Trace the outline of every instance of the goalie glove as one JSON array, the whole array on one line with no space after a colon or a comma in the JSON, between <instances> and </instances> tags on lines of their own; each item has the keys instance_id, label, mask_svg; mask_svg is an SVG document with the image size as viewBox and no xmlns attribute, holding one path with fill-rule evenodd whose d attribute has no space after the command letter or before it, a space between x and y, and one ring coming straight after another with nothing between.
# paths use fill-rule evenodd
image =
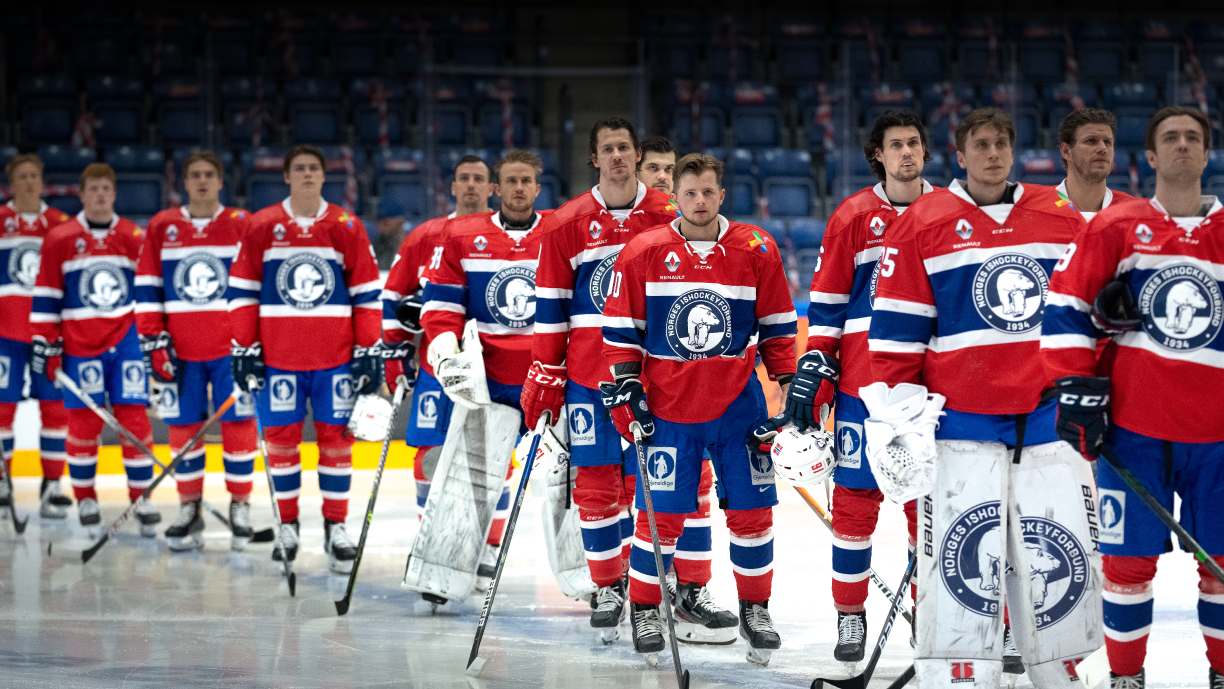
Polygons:
<instances>
[{"instance_id":1,"label":"goalie glove","mask_svg":"<svg viewBox=\"0 0 1224 689\"><path fill-rule=\"evenodd\" d=\"M61 338L53 343L49 343L46 339L40 336L34 336L32 340L30 366L33 373L46 375L48 379L54 382L56 373L62 366L63 343Z\"/></svg>"},{"instance_id":2,"label":"goalie glove","mask_svg":"<svg viewBox=\"0 0 1224 689\"><path fill-rule=\"evenodd\" d=\"M368 347L354 345L350 365L350 375L357 395L368 395L376 393L381 386L383 375L382 359L380 355L380 344L376 343Z\"/></svg>"},{"instance_id":3,"label":"goalie glove","mask_svg":"<svg viewBox=\"0 0 1224 689\"><path fill-rule=\"evenodd\" d=\"M785 409L797 429L802 433L812 427L823 427L823 419L827 419L829 411L833 404L840 376L840 364L837 359L819 350L812 350L799 358L796 372L790 383L790 387L785 402Z\"/></svg>"},{"instance_id":4,"label":"goalie glove","mask_svg":"<svg viewBox=\"0 0 1224 689\"><path fill-rule=\"evenodd\" d=\"M179 369L179 360L175 354L171 336L166 330L155 336L140 336L140 348L144 359L146 372L154 383L168 384L174 383Z\"/></svg>"},{"instance_id":5,"label":"goalie glove","mask_svg":"<svg viewBox=\"0 0 1224 689\"><path fill-rule=\"evenodd\" d=\"M925 386L903 383L891 389L882 381L859 389L860 396L871 415L864 421L865 450L880 490L894 502L904 503L930 493L934 489L936 474L935 430L946 398L939 394L928 394Z\"/></svg>"},{"instance_id":6,"label":"goalie glove","mask_svg":"<svg viewBox=\"0 0 1224 689\"><path fill-rule=\"evenodd\" d=\"M431 343L428 357L434 368L434 373L445 394L456 403L470 409L477 409L491 403L484 364L483 352L475 320L468 320L464 330L462 350L458 349L457 340L452 332L444 332ZM446 356L441 355L453 347L453 352Z\"/></svg>"},{"instance_id":7,"label":"goalie glove","mask_svg":"<svg viewBox=\"0 0 1224 689\"><path fill-rule=\"evenodd\" d=\"M1110 391L1110 379L1105 377L1068 376L1054 381L1058 404L1056 430L1060 438L1070 444L1086 459L1091 461L1096 459L1109 427Z\"/></svg>"},{"instance_id":8,"label":"goalie glove","mask_svg":"<svg viewBox=\"0 0 1224 689\"><path fill-rule=\"evenodd\" d=\"M266 386L266 366L263 358L262 345L258 342L246 347L239 345L236 341L232 341L231 352L231 368L235 384L242 392L253 393Z\"/></svg>"}]
</instances>

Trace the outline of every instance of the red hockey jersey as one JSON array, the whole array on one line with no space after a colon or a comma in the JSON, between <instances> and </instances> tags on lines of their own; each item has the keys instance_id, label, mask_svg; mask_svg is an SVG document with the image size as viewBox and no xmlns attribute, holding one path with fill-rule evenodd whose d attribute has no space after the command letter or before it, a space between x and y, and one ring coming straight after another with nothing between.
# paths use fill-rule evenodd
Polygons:
<instances>
[{"instance_id":1,"label":"red hockey jersey","mask_svg":"<svg viewBox=\"0 0 1224 689\"><path fill-rule=\"evenodd\" d=\"M1116 204L1101 212L1085 230L1079 233L1053 275L1041 339L1041 355L1050 379L1073 375L1092 376L1096 370L1096 337L1090 318L1091 305L1099 291L1116 278L1129 284L1142 316L1140 329L1113 337L1116 348L1111 377L1113 421L1124 428L1148 436L1176 442L1205 443L1224 441L1224 407L1219 398L1224 385L1224 279L1224 209L1215 197L1204 197L1211 209L1206 217L1172 218L1155 199Z\"/></svg>"},{"instance_id":2,"label":"red hockey jersey","mask_svg":"<svg viewBox=\"0 0 1224 689\"><path fill-rule=\"evenodd\" d=\"M427 268L421 323L430 341L447 330L460 339L466 319L475 318L483 349L487 378L506 385L523 385L531 362L532 338L537 310L536 276L542 228L552 211L538 211L535 225L517 240L503 229L499 213L467 215L447 222L439 261Z\"/></svg>"},{"instance_id":3,"label":"red hockey jersey","mask_svg":"<svg viewBox=\"0 0 1224 689\"><path fill-rule=\"evenodd\" d=\"M305 371L334 368L350 360L353 345L372 346L380 337L380 276L370 241L360 220L342 208L323 201L315 217L294 218L288 200L255 213L231 270L227 295L233 340L245 346L262 341L266 364L285 370Z\"/></svg>"},{"instance_id":4,"label":"red hockey jersey","mask_svg":"<svg viewBox=\"0 0 1224 689\"><path fill-rule=\"evenodd\" d=\"M585 387L596 388L601 381L611 380L607 365L602 356L602 317L615 257L630 240L647 230L672 221L678 216L668 196L639 182L637 195L631 209L609 211L597 187L572 199L556 211L545 229L539 261L536 333L532 348L532 359L553 366L568 365L568 377Z\"/></svg>"},{"instance_id":5,"label":"red hockey jersey","mask_svg":"<svg viewBox=\"0 0 1224 689\"><path fill-rule=\"evenodd\" d=\"M456 216L452 215L432 219L416 226L402 243L392 264L380 297L382 301L382 338L387 344L403 342L412 338L412 334L405 330L396 318L395 313L398 304L407 296L424 286L426 269L433 263L440 262L443 230L449 220ZM425 356L420 356L420 367L432 375L433 371ZM423 353L428 349L429 339L423 336L417 351Z\"/></svg>"},{"instance_id":6,"label":"red hockey jersey","mask_svg":"<svg viewBox=\"0 0 1224 689\"><path fill-rule=\"evenodd\" d=\"M990 415L1028 413L1038 407L1041 391L1051 384L1038 355L1041 322L1051 272L1084 222L1081 216L1061 201L1053 187L1018 185L1012 190L1014 203L979 207L956 180L948 189L923 195L890 228L880 260L880 270L868 340L873 378L891 385L906 382L922 384L947 397L946 407L957 411Z\"/></svg>"},{"instance_id":7,"label":"red hockey jersey","mask_svg":"<svg viewBox=\"0 0 1224 689\"><path fill-rule=\"evenodd\" d=\"M797 319L777 244L762 228L742 223L731 223L719 215L720 234L716 242L689 242L679 233L679 219L638 236L622 250L615 263L612 289L605 308L602 328L605 369L619 362L643 362L642 381L646 388L652 414L676 423L702 423L719 418L754 376L758 350L771 379L796 373L795 343Z\"/></svg>"},{"instance_id":8,"label":"red hockey jersey","mask_svg":"<svg viewBox=\"0 0 1224 689\"><path fill-rule=\"evenodd\" d=\"M52 229L43 243L39 274L34 288L30 320L33 335L41 336L51 343L62 337L65 354L81 357L95 356L116 345L128 332L134 322L134 277L143 241L144 230L115 214L109 230L95 232L87 229L87 221L82 211L75 218Z\"/></svg>"},{"instance_id":9,"label":"red hockey jersey","mask_svg":"<svg viewBox=\"0 0 1224 689\"><path fill-rule=\"evenodd\" d=\"M867 343L879 266L886 229L893 225L905 208L895 208L889 201L882 183L850 195L829 218L820 249L820 256L812 278L808 314L807 351L818 349L831 355L838 355L841 365L840 390L857 398L859 388L873 383ZM923 193L929 193L936 188L923 181Z\"/></svg>"},{"instance_id":10,"label":"red hockey jersey","mask_svg":"<svg viewBox=\"0 0 1224 689\"><path fill-rule=\"evenodd\" d=\"M31 339L30 318L33 291L39 270L39 258L43 241L51 228L70 220L70 216L59 210L42 203L38 214L19 214L10 202L0 208L0 266L6 268L0 276L0 338L29 343Z\"/></svg>"},{"instance_id":11,"label":"red hockey jersey","mask_svg":"<svg viewBox=\"0 0 1224 689\"><path fill-rule=\"evenodd\" d=\"M1084 211L1075 210L1080 213L1086 222L1092 220L1098 213L1103 211L1116 203L1120 203L1132 200L1136 198L1122 191L1116 191L1106 187L1105 193L1102 204L1102 210L1098 212ZM1065 205L1070 205L1074 209L1074 205L1067 195L1066 184L1065 179L1054 188L1059 193L1060 201Z\"/></svg>"},{"instance_id":12,"label":"red hockey jersey","mask_svg":"<svg viewBox=\"0 0 1224 689\"><path fill-rule=\"evenodd\" d=\"M140 335L153 336L165 330L172 335L177 356L188 361L207 361L226 356L230 353L231 338L226 294L230 267L250 221L251 214L241 209L220 207L211 218L195 219L183 208L164 210L150 220L136 276L136 321Z\"/></svg>"}]
</instances>

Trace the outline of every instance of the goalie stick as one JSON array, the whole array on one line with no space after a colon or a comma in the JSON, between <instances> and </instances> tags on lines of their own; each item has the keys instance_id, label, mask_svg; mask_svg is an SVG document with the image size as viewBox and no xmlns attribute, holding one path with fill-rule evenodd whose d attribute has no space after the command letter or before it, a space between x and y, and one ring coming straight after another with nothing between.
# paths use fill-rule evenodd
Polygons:
<instances>
[{"instance_id":1,"label":"goalie stick","mask_svg":"<svg viewBox=\"0 0 1224 689\"><path fill-rule=\"evenodd\" d=\"M829 529L831 533L835 533L829 516L804 487L793 486L812 510L817 514L823 524ZM868 568L868 573L871 580L886 597L890 599L894 598L894 593L873 568ZM903 609L901 613L905 620L912 625L913 621L911 614Z\"/></svg>"},{"instance_id":2,"label":"goalie stick","mask_svg":"<svg viewBox=\"0 0 1224 689\"><path fill-rule=\"evenodd\" d=\"M156 456L154 452L125 427L109 412L95 402L90 396L86 394L69 378L70 385L64 385L91 410L103 420L105 424L129 442L164 472L169 468ZM216 518L223 523L232 535L233 531L231 523L222 513L201 497L201 505ZM270 542L275 537L271 528L252 533L251 542Z\"/></svg>"}]
</instances>

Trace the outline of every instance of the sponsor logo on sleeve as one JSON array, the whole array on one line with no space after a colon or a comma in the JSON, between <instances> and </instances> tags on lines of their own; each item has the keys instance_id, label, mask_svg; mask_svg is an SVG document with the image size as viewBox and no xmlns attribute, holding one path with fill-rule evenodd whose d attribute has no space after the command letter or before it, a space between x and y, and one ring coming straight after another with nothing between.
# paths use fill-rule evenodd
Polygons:
<instances>
[{"instance_id":1,"label":"sponsor logo on sleeve","mask_svg":"<svg viewBox=\"0 0 1224 689\"><path fill-rule=\"evenodd\" d=\"M721 355L730 348L732 337L732 321L730 303L721 295L708 289L695 289L684 293L673 302L666 319L665 337L675 354L685 360L699 360Z\"/></svg>"},{"instance_id":2,"label":"sponsor logo on sleeve","mask_svg":"<svg viewBox=\"0 0 1224 689\"><path fill-rule=\"evenodd\" d=\"M862 424L850 422L835 422L835 436L837 459L837 466L852 469L860 469L862 465L863 437L863 428Z\"/></svg>"},{"instance_id":3,"label":"sponsor logo on sleeve","mask_svg":"<svg viewBox=\"0 0 1224 689\"><path fill-rule=\"evenodd\" d=\"M1025 333L1040 326L1049 283L1047 274L1038 262L1030 257L1019 253L1005 253L994 256L982 263L974 277L972 285L973 303L981 318L994 329L1006 333Z\"/></svg>"},{"instance_id":4,"label":"sponsor logo on sleeve","mask_svg":"<svg viewBox=\"0 0 1224 689\"><path fill-rule=\"evenodd\" d=\"M1126 494L1122 490L1098 489L1099 496L1100 542L1115 545L1123 545L1125 541L1125 514Z\"/></svg>"},{"instance_id":5,"label":"sponsor logo on sleeve","mask_svg":"<svg viewBox=\"0 0 1224 689\"><path fill-rule=\"evenodd\" d=\"M101 362L97 360L91 360L78 363L78 377L79 385L84 393L89 394L99 394L105 391L102 366Z\"/></svg>"},{"instance_id":6,"label":"sponsor logo on sleeve","mask_svg":"<svg viewBox=\"0 0 1224 689\"><path fill-rule=\"evenodd\" d=\"M121 396L126 397L143 397L147 395L147 387L143 360L136 361L124 361L121 368L122 380L122 387Z\"/></svg>"},{"instance_id":7,"label":"sponsor logo on sleeve","mask_svg":"<svg viewBox=\"0 0 1224 689\"><path fill-rule=\"evenodd\" d=\"M11 249L7 269L10 280L28 290L33 288L39 271L40 248L39 244L32 242L22 242Z\"/></svg>"},{"instance_id":8,"label":"sponsor logo on sleeve","mask_svg":"<svg viewBox=\"0 0 1224 689\"><path fill-rule=\"evenodd\" d=\"M528 267L512 265L501 269L490 280L485 291L486 305L490 314L495 321L509 328L525 328L533 325L536 305L535 271Z\"/></svg>"},{"instance_id":9,"label":"sponsor logo on sleeve","mask_svg":"<svg viewBox=\"0 0 1224 689\"><path fill-rule=\"evenodd\" d=\"M569 404L569 433L571 445L580 446L591 446L596 445L594 404Z\"/></svg>"},{"instance_id":10,"label":"sponsor logo on sleeve","mask_svg":"<svg viewBox=\"0 0 1224 689\"><path fill-rule=\"evenodd\" d=\"M1190 264L1177 264L1156 271L1145 280L1139 292L1138 303L1144 331L1158 344L1167 349L1181 351L1195 350L1210 344L1219 333L1224 322L1224 297L1215 278L1198 266Z\"/></svg>"},{"instance_id":11,"label":"sponsor logo on sleeve","mask_svg":"<svg viewBox=\"0 0 1224 689\"><path fill-rule=\"evenodd\" d=\"M81 271L78 291L81 303L102 313L108 313L126 304L129 296L129 285L122 268L107 262L98 262L90 265Z\"/></svg>"},{"instance_id":12,"label":"sponsor logo on sleeve","mask_svg":"<svg viewBox=\"0 0 1224 689\"><path fill-rule=\"evenodd\" d=\"M297 376L292 374L279 374L270 377L269 385L270 411L274 412L295 411L297 402Z\"/></svg>"},{"instance_id":13,"label":"sponsor logo on sleeve","mask_svg":"<svg viewBox=\"0 0 1224 689\"><path fill-rule=\"evenodd\" d=\"M336 281L332 267L324 258L312 253L298 253L285 260L277 270L276 279L276 289L283 302L299 310L311 310L327 302L335 291Z\"/></svg>"},{"instance_id":14,"label":"sponsor logo on sleeve","mask_svg":"<svg viewBox=\"0 0 1224 689\"><path fill-rule=\"evenodd\" d=\"M176 266L172 279L174 290L181 300L199 306L222 299L226 291L228 274L225 266L221 259L207 252L195 252L180 260Z\"/></svg>"},{"instance_id":15,"label":"sponsor logo on sleeve","mask_svg":"<svg viewBox=\"0 0 1224 689\"><path fill-rule=\"evenodd\" d=\"M649 446L646 459L647 471L650 478L650 491L674 491L676 483L676 447L665 447Z\"/></svg>"}]
</instances>

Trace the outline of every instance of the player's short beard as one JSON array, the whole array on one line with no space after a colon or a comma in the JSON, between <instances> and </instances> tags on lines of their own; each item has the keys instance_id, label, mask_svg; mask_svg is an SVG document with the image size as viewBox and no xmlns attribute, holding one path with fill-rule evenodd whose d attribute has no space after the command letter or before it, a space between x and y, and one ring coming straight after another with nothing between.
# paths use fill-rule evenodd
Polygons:
<instances>
[{"instance_id":1,"label":"player's short beard","mask_svg":"<svg viewBox=\"0 0 1224 689\"><path fill-rule=\"evenodd\" d=\"M533 202L525 201L521 204L517 204L512 198L503 198L501 202L502 207L514 213L523 213L531 210L533 206Z\"/></svg>"},{"instance_id":2,"label":"player's short beard","mask_svg":"<svg viewBox=\"0 0 1224 689\"><path fill-rule=\"evenodd\" d=\"M899 183L908 183L920 177L922 173L920 168L915 165L912 173L907 173L902 170L904 169L898 169L897 173L890 176Z\"/></svg>"},{"instance_id":3,"label":"player's short beard","mask_svg":"<svg viewBox=\"0 0 1224 689\"><path fill-rule=\"evenodd\" d=\"M718 217L718 213L713 213L708 221L701 223L694 220L688 215L682 212L682 216L686 223L694 227L704 228L705 227L712 223L717 222Z\"/></svg>"},{"instance_id":4,"label":"player's short beard","mask_svg":"<svg viewBox=\"0 0 1224 689\"><path fill-rule=\"evenodd\" d=\"M1086 161L1081 163L1072 159L1072 162L1081 179L1090 184L1099 184L1105 181L1110 171L1099 173L1091 171L1091 160Z\"/></svg>"}]
</instances>

